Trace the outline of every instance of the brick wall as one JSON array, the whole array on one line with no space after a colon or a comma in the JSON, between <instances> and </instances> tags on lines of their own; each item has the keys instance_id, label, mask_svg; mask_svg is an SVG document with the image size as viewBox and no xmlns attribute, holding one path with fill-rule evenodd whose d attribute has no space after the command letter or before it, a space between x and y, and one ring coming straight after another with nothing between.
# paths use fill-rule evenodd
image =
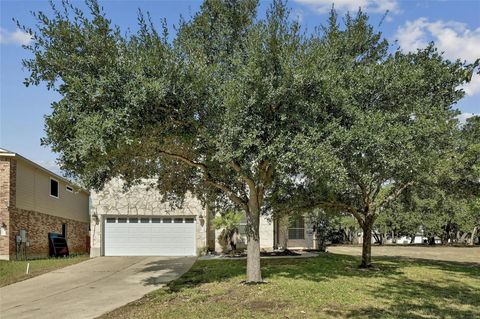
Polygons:
<instances>
[{"instance_id":1,"label":"brick wall","mask_svg":"<svg viewBox=\"0 0 480 319\"><path fill-rule=\"evenodd\" d=\"M67 224L67 241L70 253L87 253L86 240L88 233L88 223L73 220L21 209L10 209L10 250L11 260L15 255L15 237L21 229L26 229L29 243L29 257L47 257L49 253L48 234L50 232L62 233L62 224Z\"/></svg>"},{"instance_id":2,"label":"brick wall","mask_svg":"<svg viewBox=\"0 0 480 319\"><path fill-rule=\"evenodd\" d=\"M9 227L10 223L9 212L9 207L14 206L15 204L15 193L12 194L11 187L15 190L15 184L16 162L14 159L7 157L0 157L0 229L0 258L7 258L9 254Z\"/></svg>"}]
</instances>

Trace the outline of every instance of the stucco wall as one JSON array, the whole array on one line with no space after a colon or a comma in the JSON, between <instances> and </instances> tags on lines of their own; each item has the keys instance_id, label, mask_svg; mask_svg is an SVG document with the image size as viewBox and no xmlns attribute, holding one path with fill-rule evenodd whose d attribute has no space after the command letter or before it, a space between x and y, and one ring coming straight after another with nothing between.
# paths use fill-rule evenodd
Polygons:
<instances>
[{"instance_id":1,"label":"stucco wall","mask_svg":"<svg viewBox=\"0 0 480 319\"><path fill-rule=\"evenodd\" d=\"M313 229L313 223L308 216L304 217L305 226L304 239L296 240L288 239L288 216L286 221L284 221L285 225L283 230L279 230L278 237L278 246L282 248L282 243L287 242L287 248L300 249L316 249L315 235Z\"/></svg>"},{"instance_id":2,"label":"stucco wall","mask_svg":"<svg viewBox=\"0 0 480 319\"><path fill-rule=\"evenodd\" d=\"M134 215L162 216L169 215L191 216L196 218L196 246L198 251L205 249L207 242L207 216L206 211L201 204L196 198L189 197L186 199L182 208L172 208L169 203L161 203L161 196L158 191L148 186L148 181L143 184L134 186L124 193L123 182L117 178L106 185L101 192L91 192L91 257L103 255L103 234L105 216Z\"/></svg>"},{"instance_id":3,"label":"stucco wall","mask_svg":"<svg viewBox=\"0 0 480 319\"><path fill-rule=\"evenodd\" d=\"M29 164L20 160L17 161L16 184L16 207L20 209L34 211L59 217L85 222L89 222L88 204L88 194L82 191L78 191L70 192L66 190L66 183ZM57 180L59 185L59 194L58 198L50 196L50 178Z\"/></svg>"}]
</instances>

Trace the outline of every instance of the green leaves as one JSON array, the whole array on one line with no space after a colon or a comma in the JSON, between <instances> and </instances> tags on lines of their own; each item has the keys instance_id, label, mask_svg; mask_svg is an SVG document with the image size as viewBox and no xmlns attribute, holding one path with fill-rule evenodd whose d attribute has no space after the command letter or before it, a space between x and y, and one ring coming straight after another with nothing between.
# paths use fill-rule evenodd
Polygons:
<instances>
[{"instance_id":1,"label":"green leaves","mask_svg":"<svg viewBox=\"0 0 480 319\"><path fill-rule=\"evenodd\" d=\"M478 66L445 60L433 45L413 53L406 54L394 48L370 25L364 12L346 16L342 26L333 10L327 24L308 36L290 16L288 8L282 1L274 1L264 18L257 17L258 1L206 1L192 18L180 20L176 33L170 42L165 22L157 29L149 15L138 12L139 32L125 34L111 22L96 1L87 1L89 12L85 13L66 2L51 17L41 12L35 14L38 24L36 29L23 28L34 36L33 44L27 47L33 57L24 61L24 65L31 73L25 84L47 83L48 87L59 92L61 100L52 104L52 113L46 117L46 137L43 142L59 153L62 168L91 187L100 188L113 177L121 177L129 183L140 182L143 178L162 177L158 187L166 197L179 199L189 191L201 198L215 198L224 206L245 206L252 191L247 185L253 183L265 198L260 199L266 210L295 204L340 203L343 209L381 213L410 183L423 181L419 177L430 169L451 144L456 126L454 105L464 94L458 88ZM469 144L462 155L469 172L461 181L471 186L478 174L477 147Z\"/></svg>"}]
</instances>

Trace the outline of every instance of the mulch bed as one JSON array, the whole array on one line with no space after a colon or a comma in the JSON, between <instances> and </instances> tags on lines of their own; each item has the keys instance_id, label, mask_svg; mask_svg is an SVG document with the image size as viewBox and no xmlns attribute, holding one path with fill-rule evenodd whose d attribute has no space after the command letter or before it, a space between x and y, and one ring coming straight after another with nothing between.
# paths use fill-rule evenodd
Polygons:
<instances>
[{"instance_id":1,"label":"mulch bed","mask_svg":"<svg viewBox=\"0 0 480 319\"><path fill-rule=\"evenodd\" d=\"M260 253L261 257L265 257L284 256L299 256L302 254L287 249L287 250L268 252L262 252ZM223 255L223 257L230 258L243 258L247 256L246 252L235 252L237 253L227 254Z\"/></svg>"}]
</instances>

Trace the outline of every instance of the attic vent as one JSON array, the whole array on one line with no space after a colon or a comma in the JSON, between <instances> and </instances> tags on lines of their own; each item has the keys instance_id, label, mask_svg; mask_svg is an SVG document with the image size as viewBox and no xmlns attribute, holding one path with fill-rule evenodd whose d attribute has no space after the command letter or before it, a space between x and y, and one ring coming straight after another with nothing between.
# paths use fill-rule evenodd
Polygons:
<instances>
[{"instance_id":1,"label":"attic vent","mask_svg":"<svg viewBox=\"0 0 480 319\"><path fill-rule=\"evenodd\" d=\"M69 192L73 192L73 188L69 186L66 186L66 190Z\"/></svg>"}]
</instances>

